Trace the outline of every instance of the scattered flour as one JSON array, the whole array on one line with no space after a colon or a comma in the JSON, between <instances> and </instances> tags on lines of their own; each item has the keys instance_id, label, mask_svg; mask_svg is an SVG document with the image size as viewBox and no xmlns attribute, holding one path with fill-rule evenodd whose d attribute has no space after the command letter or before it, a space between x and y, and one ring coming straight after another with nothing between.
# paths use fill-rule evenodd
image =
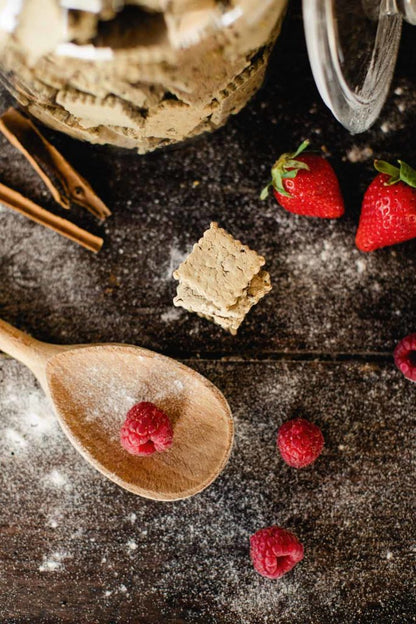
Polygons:
<instances>
[{"instance_id":1,"label":"scattered flour","mask_svg":"<svg viewBox=\"0 0 416 624\"><path fill-rule=\"evenodd\" d=\"M133 540L132 539L128 541L127 544L128 549L132 551L136 550L138 547L137 543Z\"/></svg>"},{"instance_id":2,"label":"scattered flour","mask_svg":"<svg viewBox=\"0 0 416 624\"><path fill-rule=\"evenodd\" d=\"M335 273L339 276L338 278L343 283L350 282L353 276L357 277L364 271L365 263L358 251L350 248L350 241L343 241L341 236L336 240L329 239L323 240L305 241L302 251L297 250L287 252L283 260L287 265L289 279L296 278L297 284L310 283L311 289L315 290L319 280L320 291L325 283L333 282Z\"/></svg>"},{"instance_id":3,"label":"scattered flour","mask_svg":"<svg viewBox=\"0 0 416 624\"><path fill-rule=\"evenodd\" d=\"M58 527L62 520L63 516L64 515L62 510L58 507L47 511L47 519L45 525L46 526L55 529Z\"/></svg>"},{"instance_id":4,"label":"scattered flour","mask_svg":"<svg viewBox=\"0 0 416 624\"><path fill-rule=\"evenodd\" d=\"M68 487L70 485L66 476L56 469L54 469L49 473L45 476L44 480L47 485L58 488Z\"/></svg>"},{"instance_id":5,"label":"scattered flour","mask_svg":"<svg viewBox=\"0 0 416 624\"><path fill-rule=\"evenodd\" d=\"M183 315L183 310L179 308L175 307L172 307L161 315L161 320L167 323L175 322L176 321L180 319Z\"/></svg>"},{"instance_id":6,"label":"scattered flour","mask_svg":"<svg viewBox=\"0 0 416 624\"><path fill-rule=\"evenodd\" d=\"M13 429L9 428L5 430L5 436L8 441L15 447L20 448L24 448L28 446L27 442L22 435L21 435L16 431Z\"/></svg>"},{"instance_id":7,"label":"scattered flour","mask_svg":"<svg viewBox=\"0 0 416 624\"><path fill-rule=\"evenodd\" d=\"M351 149L347 151L347 158L351 163L364 162L373 157L374 153L372 148L369 146L359 147L355 144Z\"/></svg>"},{"instance_id":8,"label":"scattered flour","mask_svg":"<svg viewBox=\"0 0 416 624\"><path fill-rule=\"evenodd\" d=\"M13 415L13 428L15 432L15 440L19 438L20 442L26 442L30 439L36 440L42 437L53 436L59 426L49 404L42 391L17 393L15 386L11 384L7 384L4 390L4 402L5 406Z\"/></svg>"},{"instance_id":9,"label":"scattered flour","mask_svg":"<svg viewBox=\"0 0 416 624\"><path fill-rule=\"evenodd\" d=\"M143 400L150 401L163 408L166 404L174 411L181 402L185 389L182 382L177 380L177 372L171 369L170 364L165 364L163 358L156 367L151 366L158 358L149 358L149 366L138 367L136 353L120 349L118 352L90 353L88 369L80 381L77 366L73 366L73 376L63 367L62 376L70 388L77 386L77 393L71 395L64 408L78 413L80 421L96 426L101 435L105 434L110 445L120 446L119 433L127 413L132 406ZM80 349L79 357L80 366L82 366L83 357ZM114 366L114 361L118 361L118 367ZM123 375L120 371L126 371L128 375Z\"/></svg>"},{"instance_id":10,"label":"scattered flour","mask_svg":"<svg viewBox=\"0 0 416 624\"><path fill-rule=\"evenodd\" d=\"M148 609L163 619L209 624L275 624L277 612L281 624L317 623L324 612L335 622L354 622L357 604L365 605L409 592L411 546L408 540L412 522L410 510L414 483L408 454L395 452L395 448L409 448L412 443L402 425L402 414L413 414L414 394L388 364L375 373L356 364L285 362L249 363L257 384L242 384L242 369L239 363L193 362L194 367L222 386L232 405L236 422L235 450L223 474L209 489L190 499L167 504L133 497L91 469L72 447L59 427L46 428L47 433L40 435L36 426L24 432L28 447L20 454L10 455L10 441L1 433L8 429L16 430L22 414L11 395L22 398L21 404L26 410L28 394L43 416L43 398L30 373L16 362L0 360L0 438L2 445L2 523L17 528L3 537L14 557L4 559L0 586L3 614L16 614L13 594L1 583L23 569L38 589L31 599L32 621L44 607L44 597L50 589L50 573L60 577L54 591L65 604L68 620L84 605L84 621L94 621L112 605L124 619L140 604L144 618ZM258 528L275 522L294 530L305 545L306 559L289 575L276 584L261 578L252 570L248 550L248 536ZM276 456L274 440L277 425L299 410L321 426L327 444L319 464L306 472L286 469ZM299 262L312 280L319 268L342 262L342 253L334 258L332 249L314 249L307 252L316 257L317 268L305 257ZM86 599L91 587L102 588L92 601ZM29 561L27 539L34 540Z\"/></svg>"},{"instance_id":11,"label":"scattered flour","mask_svg":"<svg viewBox=\"0 0 416 624\"><path fill-rule=\"evenodd\" d=\"M384 133L388 133L395 130L395 129L394 125L390 122L388 121L384 121L380 126L381 131Z\"/></svg>"},{"instance_id":12,"label":"scattered flour","mask_svg":"<svg viewBox=\"0 0 416 624\"><path fill-rule=\"evenodd\" d=\"M164 279L168 281L173 280L172 274L179 266L185 259L189 254L190 250L184 252L179 249L173 245L170 250L169 258L167 268L164 274Z\"/></svg>"},{"instance_id":13,"label":"scattered flour","mask_svg":"<svg viewBox=\"0 0 416 624\"><path fill-rule=\"evenodd\" d=\"M40 572L53 572L64 569L63 561L71 557L67 552L55 552L48 556L44 556L42 564L38 568Z\"/></svg>"},{"instance_id":14,"label":"scattered flour","mask_svg":"<svg viewBox=\"0 0 416 624\"><path fill-rule=\"evenodd\" d=\"M361 274L365 272L367 266L365 260L361 259L357 259L355 263L358 273Z\"/></svg>"}]
</instances>

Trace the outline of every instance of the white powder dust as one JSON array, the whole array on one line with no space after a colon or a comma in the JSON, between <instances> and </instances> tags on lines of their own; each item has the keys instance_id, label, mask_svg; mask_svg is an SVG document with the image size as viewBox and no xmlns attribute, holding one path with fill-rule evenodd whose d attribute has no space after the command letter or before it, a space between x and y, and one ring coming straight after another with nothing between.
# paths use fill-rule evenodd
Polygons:
<instances>
[{"instance_id":1,"label":"white powder dust","mask_svg":"<svg viewBox=\"0 0 416 624\"><path fill-rule=\"evenodd\" d=\"M185 259L189 255L189 251L183 251L178 248L174 245L173 245L170 250L169 254L169 258L166 269L164 273L164 279L170 282L173 278L172 275L173 273Z\"/></svg>"},{"instance_id":2,"label":"white powder dust","mask_svg":"<svg viewBox=\"0 0 416 624\"><path fill-rule=\"evenodd\" d=\"M396 373L391 364L365 368L361 363L297 362L223 362L193 361L191 365L222 386L233 408L237 427L233 455L220 478L202 493L190 499L168 504L134 497L92 469L73 448L57 425L40 436L36 427L24 430L25 451L14 455L3 431L17 429L21 415L18 402L9 400L9 392L26 404L25 396L30 394L42 417L43 397L31 374L16 362L0 360L0 438L2 446L2 522L14 530L3 535L14 557L4 558L0 586L3 596L2 613L15 614L14 598L3 582L18 575L24 567L28 579L39 588L39 600L31 600L32 618L44 608L39 603L50 590L51 576L60 575L55 589L70 619L84 603L86 622L104 618L114 600L124 618L140 605L145 619L149 610L173 621L179 612L185 621L230 624L276 624L276 613L283 624L321 621L324 612L335 621L354 622L357 604L365 606L408 593L412 582L411 505L414 482L411 466L412 439L408 436L416 393ZM289 574L276 583L259 577L253 569L249 556L249 537L256 529L277 523L294 531L305 546L305 559ZM284 465L276 454L275 437L278 425L299 410L323 428L326 448L315 466L296 472ZM317 269L341 262L349 280L357 267L347 268L342 252L310 246L300 263L308 279L315 279ZM86 579L100 589L91 602L86 601ZM244 366L248 366L256 384L242 383ZM409 415L403 430L403 414Z\"/></svg>"},{"instance_id":3,"label":"white powder dust","mask_svg":"<svg viewBox=\"0 0 416 624\"><path fill-rule=\"evenodd\" d=\"M138 547L137 543L133 540L132 539L127 542L127 548L132 551L136 550Z\"/></svg>"},{"instance_id":4,"label":"white powder dust","mask_svg":"<svg viewBox=\"0 0 416 624\"><path fill-rule=\"evenodd\" d=\"M13 429L9 428L5 430L5 436L7 441L9 441L14 448L23 448L27 447L28 444L24 437L16 431Z\"/></svg>"},{"instance_id":5,"label":"white powder dust","mask_svg":"<svg viewBox=\"0 0 416 624\"><path fill-rule=\"evenodd\" d=\"M44 395L41 391L31 392L17 392L15 385L8 383L4 389L4 403L5 407L12 415L12 421L13 427L8 435L9 439L14 441L24 447L28 446L30 440L53 436L59 426L53 413L49 403Z\"/></svg>"},{"instance_id":6,"label":"white powder dust","mask_svg":"<svg viewBox=\"0 0 416 624\"><path fill-rule=\"evenodd\" d=\"M373 149L369 146L360 147L355 144L352 148L347 151L347 158L351 163L364 162L372 158L374 154Z\"/></svg>"},{"instance_id":7,"label":"white powder dust","mask_svg":"<svg viewBox=\"0 0 416 624\"><path fill-rule=\"evenodd\" d=\"M38 568L40 572L53 572L64 569L64 561L72 556L65 552L55 552L45 557L44 555L42 563Z\"/></svg>"},{"instance_id":8,"label":"white powder dust","mask_svg":"<svg viewBox=\"0 0 416 624\"><path fill-rule=\"evenodd\" d=\"M60 472L56 468L49 473L45 476L44 480L47 485L58 488L67 487L69 485L67 477Z\"/></svg>"},{"instance_id":9,"label":"white powder dust","mask_svg":"<svg viewBox=\"0 0 416 624\"><path fill-rule=\"evenodd\" d=\"M388 121L386 121L382 123L380 127L381 131L386 134L391 132L395 130L395 126L390 122Z\"/></svg>"},{"instance_id":10,"label":"white powder dust","mask_svg":"<svg viewBox=\"0 0 416 624\"><path fill-rule=\"evenodd\" d=\"M87 374L80 381L76 366L71 380L70 373L66 372L65 383L77 388L76 394L72 395L69 410L78 412L79 419L97 426L108 438L110 443L119 444L119 432L129 410L137 403L141 401L149 401L157 405L164 405L167 401L171 404L179 403L186 390L182 381L177 379L177 371L167 366L154 367L143 365L143 373L136 363L143 357L121 350L117 353L95 354L95 361L90 353L90 363ZM119 367L113 366L116 359L120 363ZM125 371L124 375L119 371Z\"/></svg>"},{"instance_id":11,"label":"white powder dust","mask_svg":"<svg viewBox=\"0 0 416 624\"><path fill-rule=\"evenodd\" d=\"M183 310L179 308L171 306L173 307L161 314L161 320L165 322L165 323L169 323L174 322L180 319L183 315Z\"/></svg>"}]
</instances>

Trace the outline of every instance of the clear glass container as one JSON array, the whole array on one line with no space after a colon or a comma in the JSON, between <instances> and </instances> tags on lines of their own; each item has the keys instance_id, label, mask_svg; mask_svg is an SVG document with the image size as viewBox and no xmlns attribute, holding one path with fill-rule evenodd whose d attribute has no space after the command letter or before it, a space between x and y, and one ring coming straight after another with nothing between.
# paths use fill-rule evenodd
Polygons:
<instances>
[{"instance_id":1,"label":"clear glass container","mask_svg":"<svg viewBox=\"0 0 416 624\"><path fill-rule=\"evenodd\" d=\"M222 126L230 115L241 110L262 83L269 56L280 30L288 0L0 0L0 78L27 111L47 125L77 138L96 143L107 143L135 149L142 153L189 138ZM388 93L395 66L403 19L416 24L416 0L303 0L304 27L312 70L323 99L340 122L353 133L365 131L377 119Z\"/></svg>"},{"instance_id":2,"label":"clear glass container","mask_svg":"<svg viewBox=\"0 0 416 624\"><path fill-rule=\"evenodd\" d=\"M304 25L310 61L314 76L322 97L337 119L349 130L353 133L363 132L371 126L377 118L388 94L396 62L403 18L416 25L416 0L303 0Z\"/></svg>"},{"instance_id":3,"label":"clear glass container","mask_svg":"<svg viewBox=\"0 0 416 624\"><path fill-rule=\"evenodd\" d=\"M136 149L141 154L221 127L230 115L239 111L261 85L270 53L278 35L288 0L0 0L0 78L27 111L46 125L80 139L96 143L105 143Z\"/></svg>"}]
</instances>

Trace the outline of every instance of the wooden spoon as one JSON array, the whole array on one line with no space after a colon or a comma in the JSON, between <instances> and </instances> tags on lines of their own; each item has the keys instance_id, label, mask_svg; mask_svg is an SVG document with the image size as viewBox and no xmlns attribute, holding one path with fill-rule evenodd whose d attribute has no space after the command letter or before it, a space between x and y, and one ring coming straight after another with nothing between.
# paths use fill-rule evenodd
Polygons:
<instances>
[{"instance_id":1,"label":"wooden spoon","mask_svg":"<svg viewBox=\"0 0 416 624\"><path fill-rule=\"evenodd\" d=\"M228 460L233 440L233 422L229 406L221 392L205 378L189 368L169 358L139 347L117 344L61 346L39 342L0 319L0 348L29 367L50 399L61 426L72 443L85 459L108 478L127 490L151 499L170 501L192 496L207 487L220 473ZM119 432L129 407L142 400L153 402L170 416L174 431L174 443L168 451L145 457L132 456L122 448L119 439Z\"/></svg>"}]
</instances>

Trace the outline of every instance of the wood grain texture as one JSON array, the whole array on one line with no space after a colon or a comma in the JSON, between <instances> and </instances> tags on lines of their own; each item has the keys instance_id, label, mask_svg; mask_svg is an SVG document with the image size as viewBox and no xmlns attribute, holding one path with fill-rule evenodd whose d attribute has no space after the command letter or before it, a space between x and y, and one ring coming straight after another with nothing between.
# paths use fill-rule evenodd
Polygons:
<instances>
[{"instance_id":1,"label":"wood grain texture","mask_svg":"<svg viewBox=\"0 0 416 624\"><path fill-rule=\"evenodd\" d=\"M304 45L299 0L294 0L270 68L267 84L251 104L222 130L176 149L139 158L133 154L83 145L48 131L47 136L103 197L114 213L102 229L107 242L98 258L9 212L0 212L0 315L49 343L124 341L183 358L223 390L236 418L236 440L231 459L218 481L195 498L175 503L160 503L137 498L103 478L79 457L52 419L30 374L15 362L2 359L0 369L1 438L0 539L0 624L58 624L84 621L102 624L276 624L407 624L415 622L414 543L415 388L395 371L390 355L398 339L415 329L416 282L416 241L364 256L353 247L362 193L374 175L371 156L416 164L416 147L409 139L416 122L415 30L407 26L390 98L373 130L353 138L337 124L316 94ZM213 219L265 257L275 287L249 315L235 339L209 323L172 308L175 285L170 275ZM292 149L306 137L328 150L346 198L346 217L331 223L289 216L272 201L259 203L258 194L268 178L269 167L280 152ZM248 560L248 536L258 528L277 522L296 532L305 545L306 559L278 584L255 575ZM280 463L273 444L278 424L298 413L321 425L326 441L325 453L312 469L294 472ZM51 208L39 178L0 136L0 168L2 181ZM94 232L93 219L74 208L74 221ZM11 104L3 92L4 107Z\"/></svg>"},{"instance_id":2,"label":"wood grain texture","mask_svg":"<svg viewBox=\"0 0 416 624\"><path fill-rule=\"evenodd\" d=\"M399 338L412 328L415 305L416 241L364 255L354 246L361 196L374 174L372 159L363 150L372 149L374 156L393 161L398 156L416 164L416 148L407 137L416 120L416 86L413 63L414 32L409 28L393 88L403 89L401 96L393 93L381 119L369 133L353 137L343 130L321 102L314 87L304 47L302 25L292 16L275 54L268 82L253 103L222 130L183 147L138 158L135 154L90 146L48 132L48 136L94 186L114 212L100 232L90 217L74 207L73 220L106 240L97 259L8 212L0 214L0 245L3 260L0 264L0 314L48 342L119 342L141 345L174 356L230 356L257 357L288 353L336 354L390 353ZM248 314L236 340L206 321L181 311L171 320L175 284L171 275L213 219L265 257L274 287L270 294ZM307 135L315 146L326 145L346 198L346 217L332 222L296 217L280 209L272 198L264 203L257 198L277 154L296 145ZM0 142L0 172L7 184L30 195L49 208L48 198L42 196L43 185L3 138ZM362 162L351 162L356 147Z\"/></svg>"},{"instance_id":3,"label":"wood grain texture","mask_svg":"<svg viewBox=\"0 0 416 624\"><path fill-rule=\"evenodd\" d=\"M233 421L229 406L220 391L206 379L191 369L165 356L134 346L113 344L95 345L58 346L39 342L0 319L0 348L30 368L50 401L59 422L73 445L88 462L108 478L129 491L151 499L170 501L186 498L200 492L215 480L227 462L233 443ZM174 444L169 451L144 458L130 455L120 445L120 430L129 410L140 401L152 402L169 416L174 431Z\"/></svg>"},{"instance_id":4,"label":"wood grain texture","mask_svg":"<svg viewBox=\"0 0 416 624\"><path fill-rule=\"evenodd\" d=\"M407 624L415 621L413 529L414 525L414 475L415 437L408 434L415 429L416 385L408 383L390 364L295 362L187 362L217 384L228 398L236 419L236 442L229 462L218 480L198 496L172 504L142 499L124 491L88 466L68 442L57 424L45 413L42 395L29 372L16 362L3 360L0 365L1 446L1 567L0 586L2 622L70 623L78 621L125 624L253 624L270 623L292 624L344 622L350 624ZM257 528L277 523L294 531L305 545L305 560L276 584L259 576L253 571L248 554L248 538ZM309 418L321 427L325 437L325 449L320 459L307 470L292 470L276 454L275 437L279 424L296 414ZM43 415L36 425L32 412ZM10 437L10 429L22 437Z\"/></svg>"},{"instance_id":5,"label":"wood grain texture","mask_svg":"<svg viewBox=\"0 0 416 624\"><path fill-rule=\"evenodd\" d=\"M94 345L63 352L52 357L47 364L48 391L62 427L76 449L99 471L125 489L146 498L169 501L186 498L200 492L217 478L228 460L233 440L233 421L227 401L215 386L191 369L173 360L140 348L124 345ZM174 443L169 451L144 458L130 455L120 446L119 433L128 410L139 401L149 401L170 416L174 433Z\"/></svg>"}]
</instances>

